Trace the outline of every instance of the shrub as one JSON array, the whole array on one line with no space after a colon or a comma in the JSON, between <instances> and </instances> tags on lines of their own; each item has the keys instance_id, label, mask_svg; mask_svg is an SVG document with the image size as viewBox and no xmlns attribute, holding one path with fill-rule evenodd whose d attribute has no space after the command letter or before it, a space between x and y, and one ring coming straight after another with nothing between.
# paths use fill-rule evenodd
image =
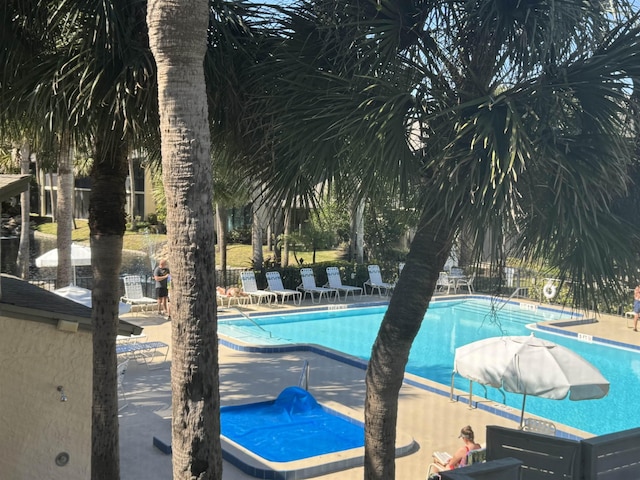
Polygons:
<instances>
[{"instance_id":1,"label":"shrub","mask_svg":"<svg viewBox=\"0 0 640 480\"><path fill-rule=\"evenodd\" d=\"M231 244L235 243L249 245L251 244L251 227L239 227L230 231L227 236L227 242Z\"/></svg>"}]
</instances>

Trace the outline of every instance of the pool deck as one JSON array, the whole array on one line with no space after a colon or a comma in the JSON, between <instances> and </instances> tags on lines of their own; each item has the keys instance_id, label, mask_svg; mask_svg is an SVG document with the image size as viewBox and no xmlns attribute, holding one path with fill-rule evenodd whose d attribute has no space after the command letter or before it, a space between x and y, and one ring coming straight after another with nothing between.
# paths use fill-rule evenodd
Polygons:
<instances>
[{"instance_id":1,"label":"pool deck","mask_svg":"<svg viewBox=\"0 0 640 480\"><path fill-rule=\"evenodd\" d=\"M221 404L225 406L273 399L287 386L297 384L304 360L310 364L309 390L319 402L333 408L338 406L358 419L363 420L365 389L365 372L362 368L310 352L266 353L249 353L221 346L219 351ZM477 442L484 443L485 425L500 425L516 429L518 412L500 405L485 405L471 410L464 402L451 402L445 392L449 389L408 375L400 393L397 431L413 437L419 448L413 453L396 460L396 479L424 479L434 450L454 451L459 445L458 434L461 427L469 424L475 429ZM171 355L170 350L167 360L151 370L144 364L131 363L123 382L128 404L120 411L121 480L172 480L171 457L152 445L154 436L168 443L171 435L171 395L169 370ZM579 335L597 337L629 345L640 345L640 333L632 331L624 317L600 315L595 322L560 327L565 330ZM124 315L127 320L142 326L147 340L171 343L171 322L151 312ZM355 480L363 477L363 467L357 467L316 477L325 480ZM223 467L223 480L246 480L254 478L225 461ZM282 312L299 308L289 305L243 307L244 312L273 311ZM353 301L375 302L382 300L376 296L366 296L361 300L357 297ZM557 425L558 429L568 433L580 435L577 431ZM305 301L301 308L318 307ZM499 414L491 413L493 407Z\"/></svg>"}]
</instances>

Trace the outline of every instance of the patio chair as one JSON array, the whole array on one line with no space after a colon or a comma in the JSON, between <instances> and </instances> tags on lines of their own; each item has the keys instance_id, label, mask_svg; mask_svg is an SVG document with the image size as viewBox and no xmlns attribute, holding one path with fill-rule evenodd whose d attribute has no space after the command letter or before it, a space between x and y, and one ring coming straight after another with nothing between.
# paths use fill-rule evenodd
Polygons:
<instances>
[{"instance_id":1,"label":"patio chair","mask_svg":"<svg viewBox=\"0 0 640 480\"><path fill-rule=\"evenodd\" d=\"M434 462L429 465L427 473L427 479L429 479L431 475L448 468L447 463L451 456L448 452L439 452L435 451L433 455ZM463 466L468 466L474 464L486 462L487 454L486 448L479 448L481 449L471 450L467 453L466 459Z\"/></svg>"},{"instance_id":2,"label":"patio chair","mask_svg":"<svg viewBox=\"0 0 640 480\"><path fill-rule=\"evenodd\" d=\"M338 295L339 295L337 290L332 288L320 287L316 285L315 277L312 268L301 268L300 272L302 284L296 288L303 293L303 300L307 294L310 296L312 303L320 303L324 295L330 302L332 293L334 296L334 301L337 301ZM318 302L315 301L315 295L318 294Z\"/></svg>"},{"instance_id":3,"label":"patio chair","mask_svg":"<svg viewBox=\"0 0 640 480\"><path fill-rule=\"evenodd\" d=\"M328 287L337 290L338 300L339 298L340 292L344 292L345 298L345 302L350 292L355 298L355 293L358 292L362 298L363 289L359 287L347 285L343 285L341 280L339 268L337 267L327 267L326 270L328 281Z\"/></svg>"},{"instance_id":4,"label":"patio chair","mask_svg":"<svg viewBox=\"0 0 640 480\"><path fill-rule=\"evenodd\" d=\"M303 294L299 290L288 289L284 288L282 280L279 271L271 271L266 273L266 277L268 285L268 291L272 292L281 298L282 305L286 299L290 297L293 299L294 304L300 305L302 300Z\"/></svg>"},{"instance_id":5,"label":"patio chair","mask_svg":"<svg viewBox=\"0 0 640 480\"><path fill-rule=\"evenodd\" d=\"M555 436L556 432L556 427L554 423L548 421L531 418L526 418L523 422L522 430L525 431L538 433L546 435Z\"/></svg>"},{"instance_id":6,"label":"patio chair","mask_svg":"<svg viewBox=\"0 0 640 480\"><path fill-rule=\"evenodd\" d=\"M365 293L367 284L371 289L371 296L376 289L380 297L382 296L382 291L384 288L385 295L389 295L394 288L396 283L387 283L382 280L381 273L379 265L369 265L368 268L369 275L369 279L365 281L363 286Z\"/></svg>"},{"instance_id":7,"label":"patio chair","mask_svg":"<svg viewBox=\"0 0 640 480\"><path fill-rule=\"evenodd\" d=\"M248 294L250 298L256 298L258 306L264 300L270 305L272 300L274 300L274 298L277 303L277 296L275 293L264 290L258 289L254 271L245 271L240 273L243 291Z\"/></svg>"},{"instance_id":8,"label":"patio chair","mask_svg":"<svg viewBox=\"0 0 640 480\"><path fill-rule=\"evenodd\" d=\"M457 292L457 287L455 279L450 278L448 272L440 272L438 278L436 282L436 291L443 293L445 288L447 289L447 294L450 294L451 287L454 289L454 293Z\"/></svg>"},{"instance_id":9,"label":"patio chair","mask_svg":"<svg viewBox=\"0 0 640 480\"><path fill-rule=\"evenodd\" d=\"M157 299L144 296L142 288L141 278L138 276L125 276L123 280L124 281L125 295L121 297L121 301L132 306L132 307L138 305L142 307L152 305L157 306Z\"/></svg>"},{"instance_id":10,"label":"patio chair","mask_svg":"<svg viewBox=\"0 0 640 480\"><path fill-rule=\"evenodd\" d=\"M475 273L473 273L470 277L462 278L457 280L456 283L456 291L458 288L463 289L461 288L466 288L468 289L468 293L473 293L474 291L473 283L475 278Z\"/></svg>"}]
</instances>

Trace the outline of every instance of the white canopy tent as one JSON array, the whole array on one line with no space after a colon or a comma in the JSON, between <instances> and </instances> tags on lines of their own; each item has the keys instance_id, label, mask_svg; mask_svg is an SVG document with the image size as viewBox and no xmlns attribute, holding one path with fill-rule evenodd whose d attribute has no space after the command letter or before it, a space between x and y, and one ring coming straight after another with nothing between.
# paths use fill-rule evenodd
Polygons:
<instances>
[{"instance_id":1,"label":"white canopy tent","mask_svg":"<svg viewBox=\"0 0 640 480\"><path fill-rule=\"evenodd\" d=\"M76 272L75 267L80 266L91 266L91 249L88 247L74 243L71 244L71 262L73 267L73 284L76 285ZM58 249L56 248L45 253L35 259L36 266L40 268L45 267L58 267Z\"/></svg>"}]
</instances>

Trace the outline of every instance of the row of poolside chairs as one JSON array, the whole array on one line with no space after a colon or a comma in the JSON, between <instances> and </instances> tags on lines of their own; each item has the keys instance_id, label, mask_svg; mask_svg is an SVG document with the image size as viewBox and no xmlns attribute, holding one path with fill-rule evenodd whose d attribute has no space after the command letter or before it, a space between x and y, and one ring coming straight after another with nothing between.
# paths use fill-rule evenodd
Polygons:
<instances>
[{"instance_id":1,"label":"row of poolside chairs","mask_svg":"<svg viewBox=\"0 0 640 480\"><path fill-rule=\"evenodd\" d=\"M300 268L301 283L295 290L284 288L280 273L276 271L270 271L266 273L268 286L265 290L258 289L254 271L241 272L242 291L250 299L256 299L258 304L265 303L269 304L277 303L279 298L282 303L291 298L297 306L308 297L312 303L319 303L324 299L330 302L336 302L347 298L349 294L353 296L377 292L379 296L388 295L394 290L395 283L383 282L379 265L368 265L369 278L362 287L342 284L339 267L326 267L327 283L321 286L316 283L314 271L310 268Z\"/></svg>"},{"instance_id":2,"label":"row of poolside chairs","mask_svg":"<svg viewBox=\"0 0 640 480\"><path fill-rule=\"evenodd\" d=\"M357 292L362 296L363 288L342 284L339 269L335 267L326 267L328 282L322 286L317 285L312 268L303 268L299 270L302 282L295 290L284 288L279 271L270 271L266 273L266 277L268 285L267 289L262 290L258 288L254 271L241 272L242 291L251 299L256 299L258 304L263 303L277 303L279 298L282 304L290 298L298 306L308 296L312 303L320 303L324 297L328 301L336 302L340 300L343 293L345 301L350 292L354 297Z\"/></svg>"},{"instance_id":3,"label":"row of poolside chairs","mask_svg":"<svg viewBox=\"0 0 640 480\"><path fill-rule=\"evenodd\" d=\"M380 297L390 295L395 287L395 283L383 281L379 265L368 265L369 279L360 287L342 284L339 267L326 267L328 282L322 286L317 285L312 268L303 268L299 270L302 282L295 290L284 288L279 271L270 271L266 273L268 287L265 291L258 288L254 272L250 271L241 272L242 290L241 294L217 294L218 299L223 305L231 306L231 302L235 301L239 305L256 299L258 304L265 303L277 303L279 298L283 304L287 299L292 299L295 305L299 305L308 296L313 303L320 303L323 298L335 302L340 301L343 293L345 302L350 292L354 297L357 292L360 296L377 292ZM450 273L442 272L437 282L437 291L443 292L445 288L448 294L453 287L455 293L462 288L467 288L470 294L474 292L473 285L474 275L466 278L461 271L457 272L452 269ZM121 300L133 305L156 305L156 300L143 296L140 277L129 277L124 278L125 294ZM399 275L404 267L404 263L399 263Z\"/></svg>"}]
</instances>

